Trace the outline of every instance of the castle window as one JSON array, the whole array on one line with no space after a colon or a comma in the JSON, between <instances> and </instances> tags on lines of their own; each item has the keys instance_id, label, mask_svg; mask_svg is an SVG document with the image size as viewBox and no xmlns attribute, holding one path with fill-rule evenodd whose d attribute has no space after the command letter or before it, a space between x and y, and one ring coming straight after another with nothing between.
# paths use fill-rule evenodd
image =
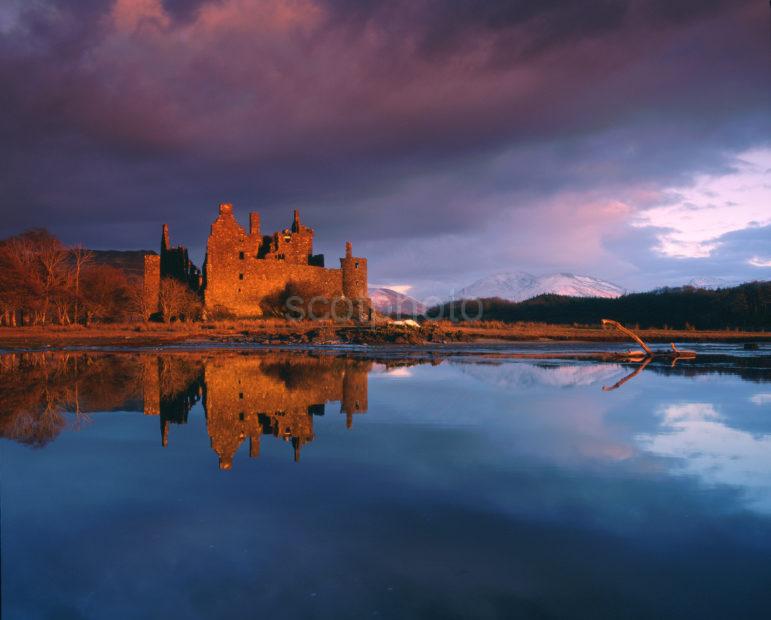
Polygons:
<instances>
[{"instance_id":1,"label":"castle window","mask_svg":"<svg viewBox=\"0 0 771 620\"><path fill-rule=\"evenodd\" d=\"M287 242L291 242L291 236L284 236L284 241Z\"/></svg>"},{"instance_id":2,"label":"castle window","mask_svg":"<svg viewBox=\"0 0 771 620\"><path fill-rule=\"evenodd\" d=\"M240 260L244 260L245 258L245 254L242 250L242 252L239 252L239 258Z\"/></svg>"},{"instance_id":3,"label":"castle window","mask_svg":"<svg viewBox=\"0 0 771 620\"><path fill-rule=\"evenodd\" d=\"M239 395L239 399L243 400L244 394L243 396L243 392L240 392ZM240 414L243 415L243 414L244 413Z\"/></svg>"},{"instance_id":4,"label":"castle window","mask_svg":"<svg viewBox=\"0 0 771 620\"><path fill-rule=\"evenodd\" d=\"M359 263L357 260L355 263L355 268L358 269L359 267Z\"/></svg>"},{"instance_id":5,"label":"castle window","mask_svg":"<svg viewBox=\"0 0 771 620\"><path fill-rule=\"evenodd\" d=\"M239 280L243 280L244 279L244 275L243 273L239 273Z\"/></svg>"}]
</instances>

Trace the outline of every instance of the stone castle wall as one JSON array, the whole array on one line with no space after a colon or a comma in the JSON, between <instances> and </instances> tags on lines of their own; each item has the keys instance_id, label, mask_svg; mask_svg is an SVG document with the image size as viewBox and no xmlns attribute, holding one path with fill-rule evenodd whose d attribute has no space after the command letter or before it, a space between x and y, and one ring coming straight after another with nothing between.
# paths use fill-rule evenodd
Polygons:
<instances>
[{"instance_id":1,"label":"stone castle wall","mask_svg":"<svg viewBox=\"0 0 771 620\"><path fill-rule=\"evenodd\" d=\"M328 269L307 265L287 264L281 261L255 260L234 260L232 256L220 255L214 261L214 272L211 276L211 263L207 261L207 276L204 296L206 308L211 311L219 307L226 308L240 317L257 317L263 314L262 302L268 297L285 289L288 284L292 282L309 291L331 297L342 296L342 271L338 269Z\"/></svg>"},{"instance_id":2,"label":"stone castle wall","mask_svg":"<svg viewBox=\"0 0 771 620\"><path fill-rule=\"evenodd\" d=\"M354 316L360 319L369 318L369 307L366 259L352 256L349 243L339 269L324 269L323 256L313 254L313 229L302 224L296 210L291 227L269 236L261 235L259 214L250 212L248 232L236 221L231 204L221 204L218 216L211 227L200 287L195 287L193 281L197 271L187 259L185 248L170 249L167 226L163 229L160 265L145 262L146 298L157 297L159 278L173 276L180 269L176 263L182 260L186 265L185 275L190 274L191 288L202 291L206 312L225 311L244 318L264 316L266 299L278 297L290 283L295 285L304 296L321 296L331 299L344 296L353 301Z\"/></svg>"},{"instance_id":3,"label":"stone castle wall","mask_svg":"<svg viewBox=\"0 0 771 620\"><path fill-rule=\"evenodd\" d=\"M158 313L159 305L160 281L161 277L161 260L159 255L144 255L144 262L143 297L143 307L144 317L147 321L153 314Z\"/></svg>"}]
</instances>

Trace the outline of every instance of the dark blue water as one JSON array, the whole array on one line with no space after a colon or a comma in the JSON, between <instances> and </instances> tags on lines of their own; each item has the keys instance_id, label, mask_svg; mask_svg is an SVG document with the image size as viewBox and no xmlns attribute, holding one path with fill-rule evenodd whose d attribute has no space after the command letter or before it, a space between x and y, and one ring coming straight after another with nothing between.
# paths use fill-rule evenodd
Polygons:
<instances>
[{"instance_id":1,"label":"dark blue water","mask_svg":"<svg viewBox=\"0 0 771 620\"><path fill-rule=\"evenodd\" d=\"M650 367L615 391L602 391L635 368L613 364L451 358L434 364L302 355L218 353L91 355L6 358L2 371L2 618L565 618L766 618L771 607L771 379L763 370Z\"/></svg>"}]
</instances>

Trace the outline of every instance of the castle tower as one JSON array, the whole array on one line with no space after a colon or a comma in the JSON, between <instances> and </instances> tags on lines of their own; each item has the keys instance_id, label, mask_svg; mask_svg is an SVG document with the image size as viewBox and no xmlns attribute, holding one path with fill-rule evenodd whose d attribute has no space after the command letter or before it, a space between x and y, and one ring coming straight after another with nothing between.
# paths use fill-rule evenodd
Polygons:
<instances>
[{"instance_id":1,"label":"castle tower","mask_svg":"<svg viewBox=\"0 0 771 620\"><path fill-rule=\"evenodd\" d=\"M346 241L346 253L345 258L341 258L342 282L343 295L353 303L353 319L360 321L368 321L371 317L371 304L368 293L367 259L353 256L351 243Z\"/></svg>"},{"instance_id":2,"label":"castle tower","mask_svg":"<svg viewBox=\"0 0 771 620\"><path fill-rule=\"evenodd\" d=\"M194 291L199 291L199 280L200 272L196 266L190 261L187 249L182 245L172 248L170 243L169 228L168 224L163 224L162 229L162 235L160 253L160 278L173 278L185 284Z\"/></svg>"},{"instance_id":3,"label":"castle tower","mask_svg":"<svg viewBox=\"0 0 771 620\"><path fill-rule=\"evenodd\" d=\"M261 236L261 232L260 217L259 213L255 212L250 212L249 217L249 236Z\"/></svg>"},{"instance_id":4,"label":"castle tower","mask_svg":"<svg viewBox=\"0 0 771 620\"><path fill-rule=\"evenodd\" d=\"M168 224L163 224L162 229L161 252L162 254L170 250L169 228Z\"/></svg>"},{"instance_id":5,"label":"castle tower","mask_svg":"<svg viewBox=\"0 0 771 620\"><path fill-rule=\"evenodd\" d=\"M367 299L368 295L367 260L364 258L352 256L352 244L347 241L345 258L340 259L342 272L342 279L343 293L345 297L352 300Z\"/></svg>"},{"instance_id":6,"label":"castle tower","mask_svg":"<svg viewBox=\"0 0 771 620\"><path fill-rule=\"evenodd\" d=\"M301 226L299 214L299 210L295 209L294 212L293 217L292 232L296 233L300 232L301 228Z\"/></svg>"}]
</instances>

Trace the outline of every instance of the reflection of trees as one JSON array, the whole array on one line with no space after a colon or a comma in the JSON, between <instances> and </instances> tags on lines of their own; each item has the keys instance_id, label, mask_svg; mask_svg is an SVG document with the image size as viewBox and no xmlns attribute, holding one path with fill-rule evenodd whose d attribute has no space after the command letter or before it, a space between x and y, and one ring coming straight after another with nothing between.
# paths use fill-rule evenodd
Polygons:
<instances>
[{"instance_id":1,"label":"reflection of trees","mask_svg":"<svg viewBox=\"0 0 771 620\"><path fill-rule=\"evenodd\" d=\"M146 415L158 415L163 445L168 444L171 424L186 424L191 408L202 399L212 448L218 454L222 468L228 469L238 448L249 438L251 457L259 454L261 435L268 435L290 443L297 460L302 446L314 440L313 417L325 415L327 402L338 401L347 426L351 427L354 415L367 412L368 374L373 363L330 355L301 355L289 353L245 354L236 352L194 353L190 352L117 354L45 352L0 355L0 389L3 395L0 413L0 436L40 447L55 438L68 423L68 414L75 414L69 423L75 425L88 421L87 412L118 410L144 411Z\"/></svg>"},{"instance_id":2,"label":"reflection of trees","mask_svg":"<svg viewBox=\"0 0 771 620\"><path fill-rule=\"evenodd\" d=\"M688 360L679 361L677 365L673 367L667 364L655 363L650 365L647 370L659 374L692 377L715 374L737 376L746 381L761 383L771 382L771 356L765 355L758 355L743 357L739 357L727 355L700 355L698 361Z\"/></svg>"},{"instance_id":3,"label":"reflection of trees","mask_svg":"<svg viewBox=\"0 0 771 620\"><path fill-rule=\"evenodd\" d=\"M0 392L3 396L0 402L0 436L34 446L42 446L55 438L67 424L66 413L74 414L73 424L79 425L87 421L86 411L115 409L136 398L139 389L135 364L128 359L97 354L38 352L0 355Z\"/></svg>"}]
</instances>

